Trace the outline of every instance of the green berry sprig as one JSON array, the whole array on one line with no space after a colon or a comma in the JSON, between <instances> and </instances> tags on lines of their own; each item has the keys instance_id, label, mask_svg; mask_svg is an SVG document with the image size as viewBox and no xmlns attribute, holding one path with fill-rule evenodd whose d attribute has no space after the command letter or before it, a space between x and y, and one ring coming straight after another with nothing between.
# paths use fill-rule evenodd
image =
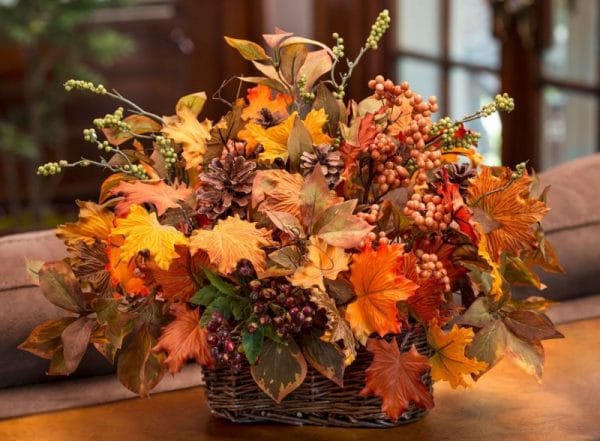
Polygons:
<instances>
[{"instance_id":1,"label":"green berry sprig","mask_svg":"<svg viewBox=\"0 0 600 441\"><path fill-rule=\"evenodd\" d=\"M79 90L85 90L102 95L107 94L107 90L102 84L96 85L92 82L80 80L71 79L64 83L64 87L66 91Z\"/></svg>"},{"instance_id":2,"label":"green berry sprig","mask_svg":"<svg viewBox=\"0 0 600 441\"><path fill-rule=\"evenodd\" d=\"M158 144L160 150L159 150L165 161L167 168L171 168L178 160L178 156L174 148L173 140L160 136L156 136L155 139L156 144Z\"/></svg>"},{"instance_id":3,"label":"green berry sprig","mask_svg":"<svg viewBox=\"0 0 600 441\"><path fill-rule=\"evenodd\" d=\"M111 114L107 114L102 118L97 118L93 120L94 125L99 129L110 128L116 129L122 132L127 132L131 130L131 127L127 123L123 121L124 111L123 107L119 107Z\"/></svg>"},{"instance_id":4,"label":"green berry sprig","mask_svg":"<svg viewBox=\"0 0 600 441\"><path fill-rule=\"evenodd\" d=\"M371 27L371 31L367 39L365 46L366 48L375 50L378 48L378 44L384 34L390 26L391 19L388 10L384 9L378 16L375 22Z\"/></svg>"}]
</instances>

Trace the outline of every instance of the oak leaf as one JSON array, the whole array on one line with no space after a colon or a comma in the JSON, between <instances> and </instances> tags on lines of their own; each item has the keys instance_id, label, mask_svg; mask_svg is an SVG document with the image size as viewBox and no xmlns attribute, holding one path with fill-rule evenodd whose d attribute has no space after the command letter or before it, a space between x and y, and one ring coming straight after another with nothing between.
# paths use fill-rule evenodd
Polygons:
<instances>
[{"instance_id":1,"label":"oak leaf","mask_svg":"<svg viewBox=\"0 0 600 441\"><path fill-rule=\"evenodd\" d=\"M124 198L118 202L115 207L115 214L120 217L127 215L131 205L141 205L145 203L155 205L158 216L162 216L168 208L179 208L181 202L192 196L193 190L182 184L177 188L166 184L163 180L154 183L147 183L139 181L128 182L123 180L116 186L109 190L109 194L113 196L120 195Z\"/></svg>"},{"instance_id":2,"label":"oak leaf","mask_svg":"<svg viewBox=\"0 0 600 441\"><path fill-rule=\"evenodd\" d=\"M266 256L265 252L262 248L269 246L273 244L270 231L263 228L256 228L256 224L243 220L237 215L219 220L212 230L195 230L190 241L190 252L195 255L199 250L204 250L208 255L212 263L217 266L220 273L228 274L234 271L239 260L243 258L250 260L258 274L265 270Z\"/></svg>"},{"instance_id":3,"label":"oak leaf","mask_svg":"<svg viewBox=\"0 0 600 441\"><path fill-rule=\"evenodd\" d=\"M472 328L460 328L455 324L446 334L434 321L430 323L428 334L428 340L430 345L435 352L430 358L432 379L435 381L443 380L448 381L453 388L460 386L466 387L469 385L464 378L465 375L477 374L486 370L488 363L469 358L465 354L465 348L472 342L474 334Z\"/></svg>"},{"instance_id":4,"label":"oak leaf","mask_svg":"<svg viewBox=\"0 0 600 441\"><path fill-rule=\"evenodd\" d=\"M530 187L532 179L526 172L515 180L511 179L512 171L508 168L495 168L482 166L480 174L472 180L468 188L468 201L470 206L478 207L492 220L497 223L497 227L485 233L487 239L489 254L494 261L498 262L502 251L509 251L518 257L523 251L535 249L537 241L532 226L540 222L549 210L543 201L530 197Z\"/></svg>"},{"instance_id":5,"label":"oak leaf","mask_svg":"<svg viewBox=\"0 0 600 441\"><path fill-rule=\"evenodd\" d=\"M185 304L177 303L172 305L171 312L175 319L162 329L162 333L156 346L152 349L154 353L167 352L167 358L163 361L168 367L171 374L179 372L184 364L189 359L194 359L199 364L205 366L212 366L213 362L208 343L206 339L208 334L207 330L200 327L200 321L198 309L190 309Z\"/></svg>"},{"instance_id":6,"label":"oak leaf","mask_svg":"<svg viewBox=\"0 0 600 441\"><path fill-rule=\"evenodd\" d=\"M365 370L366 387L361 391L360 396L377 395L382 399L382 410L390 418L395 421L408 409L411 402L422 408L429 409L434 406L433 397L430 390L422 381L422 377L430 368L427 357L418 353L414 345L406 353L401 353L396 340L388 342L383 339L368 339L367 350L373 354L373 360L370 366Z\"/></svg>"},{"instance_id":7,"label":"oak leaf","mask_svg":"<svg viewBox=\"0 0 600 441\"><path fill-rule=\"evenodd\" d=\"M79 218L77 222L60 225L57 229L56 236L65 241L66 245L70 247L74 246L77 242L83 242L90 246L97 242L101 242L107 240L113 227L114 218L114 214L105 207L91 202L77 201L77 205L80 207Z\"/></svg>"},{"instance_id":8,"label":"oak leaf","mask_svg":"<svg viewBox=\"0 0 600 441\"><path fill-rule=\"evenodd\" d=\"M396 304L402 300L407 300L417 290L418 285L399 273L399 268L402 263L403 255L403 246L395 245L380 245L376 251L369 246L359 253L353 255L350 279L357 297L355 301L347 306L346 318L349 322L356 337L361 343L365 343L370 334L375 332L382 337L389 333L399 333L400 327Z\"/></svg>"},{"instance_id":9,"label":"oak leaf","mask_svg":"<svg viewBox=\"0 0 600 441\"><path fill-rule=\"evenodd\" d=\"M316 286L325 291L324 278L335 280L340 272L347 271L350 258L350 254L346 253L343 248L332 246L318 237L312 236L307 246L308 254L307 252L308 259L307 263L297 269L294 274L290 277L290 281L296 286L302 287L306 289Z\"/></svg>"},{"instance_id":10,"label":"oak leaf","mask_svg":"<svg viewBox=\"0 0 600 441\"><path fill-rule=\"evenodd\" d=\"M202 164L207 148L207 143L211 136L210 131L213 124L208 120L199 123L197 117L203 106L197 103L204 103L206 100L206 94L202 92L197 94L197 100L185 99L192 96L185 97L180 100L176 108L176 115L163 117L165 123L162 129L162 133L167 137L172 139L177 143L182 144L183 151L182 155L186 162L186 169L195 169Z\"/></svg>"},{"instance_id":11,"label":"oak leaf","mask_svg":"<svg viewBox=\"0 0 600 441\"><path fill-rule=\"evenodd\" d=\"M128 261L135 257L141 251L149 251L155 262L162 269L167 270L171 263L178 255L175 249L176 244L186 245L189 241L181 232L171 226L159 224L156 213L149 213L142 207L138 205L131 205L129 213L127 217L116 220L116 227L112 231L113 236L120 235L124 237L124 241L120 249L120 259Z\"/></svg>"}]
</instances>

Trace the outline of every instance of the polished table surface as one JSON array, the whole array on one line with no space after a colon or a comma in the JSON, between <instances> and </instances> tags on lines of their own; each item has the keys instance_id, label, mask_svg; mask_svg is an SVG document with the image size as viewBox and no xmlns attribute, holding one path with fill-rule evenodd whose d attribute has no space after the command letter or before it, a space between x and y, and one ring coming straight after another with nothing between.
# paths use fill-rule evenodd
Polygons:
<instances>
[{"instance_id":1,"label":"polished table surface","mask_svg":"<svg viewBox=\"0 0 600 441\"><path fill-rule=\"evenodd\" d=\"M301 427L269 424L237 425L211 416L205 402L203 390L198 388L156 395L148 399L136 399L86 408L42 414L0 421L0 441L52 441L117 440L121 441L156 440L164 441L237 440L283 441L310 440L468 440L492 441L497 440L544 440L600 440L600 318L566 324L559 327L567 339L544 342L547 362L542 385L505 361L481 378L474 388L466 390L452 390L445 384L436 384L435 389L436 406L422 421L393 429L352 429Z\"/></svg>"}]
</instances>

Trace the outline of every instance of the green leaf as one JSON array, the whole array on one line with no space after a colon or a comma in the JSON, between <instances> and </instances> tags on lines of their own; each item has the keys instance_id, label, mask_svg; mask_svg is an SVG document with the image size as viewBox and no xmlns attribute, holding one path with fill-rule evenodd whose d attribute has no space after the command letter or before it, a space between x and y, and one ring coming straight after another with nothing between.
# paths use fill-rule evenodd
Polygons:
<instances>
[{"instance_id":1,"label":"green leaf","mask_svg":"<svg viewBox=\"0 0 600 441\"><path fill-rule=\"evenodd\" d=\"M265 326L259 326L257 330L253 333L248 332L246 328L242 332L242 344L246 357L251 365L255 364L262 349L264 341L265 333Z\"/></svg>"},{"instance_id":2,"label":"green leaf","mask_svg":"<svg viewBox=\"0 0 600 441\"><path fill-rule=\"evenodd\" d=\"M68 374L74 372L80 363L87 349L92 332L97 325L96 320L85 317L81 317L66 327L61 336L63 347L64 364Z\"/></svg>"},{"instance_id":3,"label":"green leaf","mask_svg":"<svg viewBox=\"0 0 600 441\"><path fill-rule=\"evenodd\" d=\"M64 309L73 312L81 313L85 311L86 307L83 294L80 288L79 283L68 264L62 261L47 262L40 268L39 273L40 287L44 295L51 303Z\"/></svg>"},{"instance_id":4,"label":"green leaf","mask_svg":"<svg viewBox=\"0 0 600 441\"><path fill-rule=\"evenodd\" d=\"M218 297L220 293L215 286L211 285L207 285L198 291L189 301L191 303L197 305L207 306L214 301L216 297Z\"/></svg>"},{"instance_id":5,"label":"green leaf","mask_svg":"<svg viewBox=\"0 0 600 441\"><path fill-rule=\"evenodd\" d=\"M503 320L507 328L518 337L524 340L531 342L548 339L559 338L564 338L563 334L556 330L553 323L545 314L538 312L523 310L516 310L510 312Z\"/></svg>"},{"instance_id":6,"label":"green leaf","mask_svg":"<svg viewBox=\"0 0 600 441\"><path fill-rule=\"evenodd\" d=\"M94 301L93 307L97 315L97 321L101 324L106 326L105 335L113 346L118 350L122 347L123 338L132 331L136 314L126 311L119 310L120 303L120 299L106 298L102 298Z\"/></svg>"},{"instance_id":7,"label":"green leaf","mask_svg":"<svg viewBox=\"0 0 600 441\"><path fill-rule=\"evenodd\" d=\"M202 315L200 322L202 327L206 327L213 313L217 311L221 313L225 319L235 318L235 320L243 320L251 314L249 303L247 299L235 296L223 296L223 295L214 299L206 308Z\"/></svg>"},{"instance_id":8,"label":"green leaf","mask_svg":"<svg viewBox=\"0 0 600 441\"><path fill-rule=\"evenodd\" d=\"M504 355L506 351L506 341L508 332L501 320L495 320L486 324L480 331L476 333L470 345L465 350L467 357L476 359L488 363L488 370L496 364Z\"/></svg>"},{"instance_id":9,"label":"green leaf","mask_svg":"<svg viewBox=\"0 0 600 441\"><path fill-rule=\"evenodd\" d=\"M176 113L179 114L184 107L190 109L195 116L199 115L203 108L205 103L207 100L207 96L205 92L198 92L181 97L178 101L176 105Z\"/></svg>"},{"instance_id":10,"label":"green leaf","mask_svg":"<svg viewBox=\"0 0 600 441\"><path fill-rule=\"evenodd\" d=\"M279 69L284 79L290 84L295 84L298 78L298 73L306 60L308 53L306 45L299 43L298 44L286 45L280 48L279 54L280 58Z\"/></svg>"},{"instance_id":11,"label":"green leaf","mask_svg":"<svg viewBox=\"0 0 600 441\"><path fill-rule=\"evenodd\" d=\"M61 335L65 329L77 319L76 317L65 317L60 319L49 320L35 327L26 340L17 347L20 349L29 352L39 357L47 359L52 359L58 351L62 352L62 344Z\"/></svg>"},{"instance_id":12,"label":"green leaf","mask_svg":"<svg viewBox=\"0 0 600 441\"><path fill-rule=\"evenodd\" d=\"M253 76L241 76L237 78L244 82L245 82L263 85L282 93L288 93L288 91L284 85L279 81L272 78Z\"/></svg>"},{"instance_id":13,"label":"green leaf","mask_svg":"<svg viewBox=\"0 0 600 441\"><path fill-rule=\"evenodd\" d=\"M496 319L491 314L489 302L486 297L478 297L469 308L457 321L457 323L467 325L474 326L480 328L484 327Z\"/></svg>"},{"instance_id":14,"label":"green leaf","mask_svg":"<svg viewBox=\"0 0 600 441\"><path fill-rule=\"evenodd\" d=\"M236 295L236 290L234 286L226 282L215 273L210 270L206 268L203 268L204 273L211 284L220 292L227 295Z\"/></svg>"},{"instance_id":15,"label":"green leaf","mask_svg":"<svg viewBox=\"0 0 600 441\"><path fill-rule=\"evenodd\" d=\"M164 354L154 354L151 349L156 345L157 341L150 333L146 324L144 324L135 335L131 342L119 356L117 367L117 374L120 381L126 388L143 397L148 396L150 391L159 383L163 376L164 372L163 364Z\"/></svg>"},{"instance_id":16,"label":"green leaf","mask_svg":"<svg viewBox=\"0 0 600 441\"><path fill-rule=\"evenodd\" d=\"M506 343L507 356L511 359L511 361L528 374L532 375L536 378L538 382L541 382L543 371L543 365L545 356L543 346L538 342L524 341L516 336L511 332L507 332Z\"/></svg>"},{"instance_id":17,"label":"green leaf","mask_svg":"<svg viewBox=\"0 0 600 441\"><path fill-rule=\"evenodd\" d=\"M306 128L300 118L296 117L294 120L294 124L289 135L287 147L288 147L290 170L293 173L299 172L300 157L305 152L311 152L313 151L311 135Z\"/></svg>"},{"instance_id":18,"label":"green leaf","mask_svg":"<svg viewBox=\"0 0 600 441\"><path fill-rule=\"evenodd\" d=\"M287 345L277 343L268 339L265 341L257 363L251 367L251 372L252 376L259 388L275 401L276 403L280 403L285 397L296 389L304 381L307 371L307 367L306 362L300 350L294 341L290 340Z\"/></svg>"},{"instance_id":19,"label":"green leaf","mask_svg":"<svg viewBox=\"0 0 600 441\"><path fill-rule=\"evenodd\" d=\"M251 61L265 61L270 60L270 58L261 46L253 42L246 40L241 39L237 39L225 36L225 40L227 44L236 49L242 56L244 58Z\"/></svg>"},{"instance_id":20,"label":"green leaf","mask_svg":"<svg viewBox=\"0 0 600 441\"><path fill-rule=\"evenodd\" d=\"M345 356L339 347L335 344L324 341L314 332L302 336L301 344L303 353L308 363L324 376L331 380L339 386L343 388L343 379L345 366L344 363Z\"/></svg>"},{"instance_id":21,"label":"green leaf","mask_svg":"<svg viewBox=\"0 0 600 441\"><path fill-rule=\"evenodd\" d=\"M514 285L529 285L541 290L543 286L538 276L529 268L526 265L520 258L503 253L501 257L501 273L508 282Z\"/></svg>"}]
</instances>

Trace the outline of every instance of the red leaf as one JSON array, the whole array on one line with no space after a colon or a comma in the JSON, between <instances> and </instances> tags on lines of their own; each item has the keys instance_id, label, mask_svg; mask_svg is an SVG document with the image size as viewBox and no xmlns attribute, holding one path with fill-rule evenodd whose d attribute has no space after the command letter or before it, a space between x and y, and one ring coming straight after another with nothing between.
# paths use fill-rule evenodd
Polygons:
<instances>
[{"instance_id":1,"label":"red leaf","mask_svg":"<svg viewBox=\"0 0 600 441\"><path fill-rule=\"evenodd\" d=\"M434 406L433 397L429 389L422 381L422 375L430 369L428 358L418 353L414 344L408 352L401 353L396 339L388 343L382 339L369 339L367 348L374 356L372 363L365 371L366 385L360 394L361 396L376 395L382 399L382 410L393 420L397 420L409 407L410 401L422 408L429 409Z\"/></svg>"}]
</instances>

